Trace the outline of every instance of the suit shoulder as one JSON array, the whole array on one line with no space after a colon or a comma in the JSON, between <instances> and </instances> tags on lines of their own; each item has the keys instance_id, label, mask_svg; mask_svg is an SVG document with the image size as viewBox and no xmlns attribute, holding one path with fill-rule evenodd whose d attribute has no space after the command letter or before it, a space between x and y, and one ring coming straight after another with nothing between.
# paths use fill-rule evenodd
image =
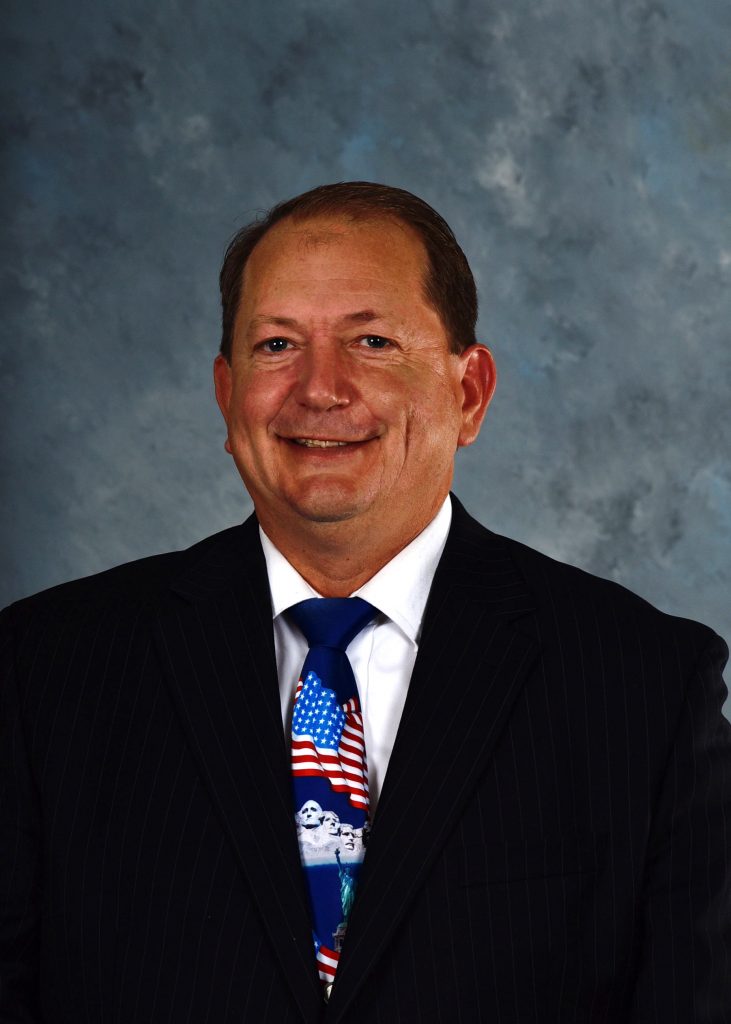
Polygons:
<instances>
[{"instance_id":1,"label":"suit shoulder","mask_svg":"<svg viewBox=\"0 0 731 1024\"><path fill-rule=\"evenodd\" d=\"M647 630L655 634L674 635L694 640L694 647L702 647L718 638L708 626L694 620L665 612L618 582L597 576L579 567L553 558L516 540L503 538L513 560L530 585L539 602L557 607L571 606L579 615L612 616L619 625L626 624L642 631Z\"/></svg>"},{"instance_id":2,"label":"suit shoulder","mask_svg":"<svg viewBox=\"0 0 731 1024\"><path fill-rule=\"evenodd\" d=\"M154 555L131 561L88 576L63 583L17 601L4 610L3 614L21 618L42 616L77 607L85 609L114 607L119 610L126 605L132 608L155 605L160 597L167 592L175 579L202 560L215 554L217 549L227 550L243 528L236 526L207 537L187 549Z\"/></svg>"},{"instance_id":3,"label":"suit shoulder","mask_svg":"<svg viewBox=\"0 0 731 1024\"><path fill-rule=\"evenodd\" d=\"M521 581L520 586L531 595L531 604L538 617L545 619L545 627L551 631L560 621L565 629L569 620L588 628L593 623L602 623L605 627L612 621L621 632L630 631L647 641L679 642L685 650L699 652L707 648L724 652L725 644L710 628L693 620L669 614L615 581L599 577L574 565L560 561L517 540L493 533L466 513L460 503L453 498L456 538L470 557L463 556L461 562L479 571L494 572L494 566L502 565L502 579ZM526 607L521 601L517 607Z\"/></svg>"}]
</instances>

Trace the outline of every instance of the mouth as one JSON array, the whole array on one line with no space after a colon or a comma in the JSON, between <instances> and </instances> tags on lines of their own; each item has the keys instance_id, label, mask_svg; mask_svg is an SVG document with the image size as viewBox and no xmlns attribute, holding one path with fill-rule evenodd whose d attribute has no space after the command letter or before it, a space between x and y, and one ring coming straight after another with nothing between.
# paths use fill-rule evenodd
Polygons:
<instances>
[{"instance_id":1,"label":"mouth","mask_svg":"<svg viewBox=\"0 0 731 1024\"><path fill-rule=\"evenodd\" d=\"M284 436L280 439L299 448L312 451L323 451L350 449L354 449L359 448L376 438L374 437L367 437L349 440L332 438L304 437L291 436L289 437Z\"/></svg>"},{"instance_id":2,"label":"mouth","mask_svg":"<svg viewBox=\"0 0 731 1024\"><path fill-rule=\"evenodd\" d=\"M306 438L290 438L293 443L310 448L322 448L343 447L348 445L353 442Z\"/></svg>"}]
</instances>

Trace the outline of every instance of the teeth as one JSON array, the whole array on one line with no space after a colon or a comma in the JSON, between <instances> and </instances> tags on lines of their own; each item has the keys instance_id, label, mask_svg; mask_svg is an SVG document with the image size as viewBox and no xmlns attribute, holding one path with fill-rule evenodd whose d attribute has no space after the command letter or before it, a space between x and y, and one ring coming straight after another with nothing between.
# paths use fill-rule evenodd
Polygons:
<instances>
[{"instance_id":1,"label":"teeth","mask_svg":"<svg viewBox=\"0 0 731 1024\"><path fill-rule=\"evenodd\" d=\"M316 448L326 448L340 446L345 446L350 442L338 441L321 440L297 438L293 439L296 443L307 447Z\"/></svg>"}]
</instances>

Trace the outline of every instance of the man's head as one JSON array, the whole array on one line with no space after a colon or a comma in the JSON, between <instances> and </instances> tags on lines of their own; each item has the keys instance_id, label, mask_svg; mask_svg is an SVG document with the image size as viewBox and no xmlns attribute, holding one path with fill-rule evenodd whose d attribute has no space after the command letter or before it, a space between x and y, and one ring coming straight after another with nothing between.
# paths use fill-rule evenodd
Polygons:
<instances>
[{"instance_id":1,"label":"man's head","mask_svg":"<svg viewBox=\"0 0 731 1024\"><path fill-rule=\"evenodd\" d=\"M303 828L310 829L317 827L322 823L323 817L323 812L322 808L316 801L308 800L301 807L296 816L297 821Z\"/></svg>"},{"instance_id":2,"label":"man's head","mask_svg":"<svg viewBox=\"0 0 731 1024\"><path fill-rule=\"evenodd\" d=\"M346 823L342 823L340 829L340 836L344 849L351 852L355 850L355 832L353 826Z\"/></svg>"},{"instance_id":3,"label":"man's head","mask_svg":"<svg viewBox=\"0 0 731 1024\"><path fill-rule=\"evenodd\" d=\"M340 833L340 823L339 816L333 811L328 810L324 812L322 820L322 827L326 833L336 838Z\"/></svg>"},{"instance_id":4,"label":"man's head","mask_svg":"<svg viewBox=\"0 0 731 1024\"><path fill-rule=\"evenodd\" d=\"M475 331L478 309L478 300L473 276L466 258L451 229L444 219L423 200L408 191L377 183L357 181L337 183L321 186L274 206L265 217L243 227L234 237L227 248L220 276L222 307L222 332L220 352L230 362L232 352L234 329L240 301L246 264L255 247L275 225L286 219L297 222L325 218L341 218L353 221L388 218L409 226L419 237L424 247L426 260L423 288L424 297L438 313L447 333L451 350L457 354L476 342Z\"/></svg>"},{"instance_id":5,"label":"man's head","mask_svg":"<svg viewBox=\"0 0 731 1024\"><path fill-rule=\"evenodd\" d=\"M494 368L488 349L473 342L473 303L468 337L458 341L430 296L427 281L434 262L420 231L389 208L384 198L381 208L339 207L323 212L313 208L280 216L248 251L230 341L230 357L219 355L215 368L217 398L228 427L227 445L251 495L262 527L285 554L314 537L332 542L331 524L347 523L350 542L384 562L429 523L449 491L456 449L475 440L494 386ZM224 266L227 294L236 291ZM391 194L384 186L358 186ZM411 196L415 207L430 209Z\"/></svg>"}]
</instances>

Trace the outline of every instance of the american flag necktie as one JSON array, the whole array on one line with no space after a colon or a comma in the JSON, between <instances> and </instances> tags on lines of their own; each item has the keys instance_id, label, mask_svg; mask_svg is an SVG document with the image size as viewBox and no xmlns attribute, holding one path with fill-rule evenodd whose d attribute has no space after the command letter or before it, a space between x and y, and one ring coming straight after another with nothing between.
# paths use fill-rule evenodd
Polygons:
<instances>
[{"instance_id":1,"label":"american flag necktie","mask_svg":"<svg viewBox=\"0 0 731 1024\"><path fill-rule=\"evenodd\" d=\"M360 598L315 598L299 602L287 611L310 645L295 694L292 728L292 768L295 814L300 854L310 897L315 955L319 974L327 1001L333 984L368 839L368 776L362 716L355 678L345 650L354 638L376 616L378 610Z\"/></svg>"}]
</instances>

